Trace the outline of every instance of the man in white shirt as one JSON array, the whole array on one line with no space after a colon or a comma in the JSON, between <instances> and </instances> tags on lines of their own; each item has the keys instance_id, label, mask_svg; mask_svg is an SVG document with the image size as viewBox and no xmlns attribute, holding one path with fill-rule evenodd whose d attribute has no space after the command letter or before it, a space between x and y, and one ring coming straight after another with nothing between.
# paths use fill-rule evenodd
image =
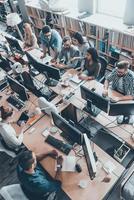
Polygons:
<instances>
[{"instance_id":1,"label":"man in white shirt","mask_svg":"<svg viewBox=\"0 0 134 200\"><path fill-rule=\"evenodd\" d=\"M9 118L12 116L13 112L14 111L10 111L9 109L2 106L1 109L1 115L0 130L0 134L2 137L2 138L8 147L14 150L18 149L18 147L22 144L23 140L23 126L18 137L17 136L16 132L9 122Z\"/></svg>"}]
</instances>

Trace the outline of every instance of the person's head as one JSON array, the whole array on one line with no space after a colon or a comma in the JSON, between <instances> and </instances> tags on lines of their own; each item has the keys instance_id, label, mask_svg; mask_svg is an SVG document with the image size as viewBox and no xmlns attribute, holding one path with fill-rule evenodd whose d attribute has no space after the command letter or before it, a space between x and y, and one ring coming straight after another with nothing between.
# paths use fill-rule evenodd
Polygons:
<instances>
[{"instance_id":1,"label":"person's head","mask_svg":"<svg viewBox=\"0 0 134 200\"><path fill-rule=\"evenodd\" d=\"M86 58L87 60L95 62L98 62L98 54L96 49L94 48L89 48L88 50L87 48Z\"/></svg>"},{"instance_id":2,"label":"person's head","mask_svg":"<svg viewBox=\"0 0 134 200\"><path fill-rule=\"evenodd\" d=\"M78 32L75 32L72 37L72 43L75 45L81 45L85 42L84 41L82 34Z\"/></svg>"},{"instance_id":3,"label":"person's head","mask_svg":"<svg viewBox=\"0 0 134 200\"><path fill-rule=\"evenodd\" d=\"M29 150L23 152L19 155L18 159L18 163L21 168L25 171L34 170L36 166L37 162L36 160L36 156L35 153Z\"/></svg>"},{"instance_id":4,"label":"person's head","mask_svg":"<svg viewBox=\"0 0 134 200\"><path fill-rule=\"evenodd\" d=\"M50 26L46 25L42 28L42 32L49 40L51 37L51 30Z\"/></svg>"},{"instance_id":5,"label":"person's head","mask_svg":"<svg viewBox=\"0 0 134 200\"><path fill-rule=\"evenodd\" d=\"M117 75L121 77L125 75L126 74L129 67L129 62L127 61L121 61L119 62L118 62L116 66L117 68Z\"/></svg>"},{"instance_id":6,"label":"person's head","mask_svg":"<svg viewBox=\"0 0 134 200\"><path fill-rule=\"evenodd\" d=\"M64 48L68 48L66 49L70 48L71 44L71 40L70 36L65 36L63 39L63 44Z\"/></svg>"},{"instance_id":7,"label":"person's head","mask_svg":"<svg viewBox=\"0 0 134 200\"><path fill-rule=\"evenodd\" d=\"M30 24L28 23L24 23L23 28L25 33L27 34L31 34L32 33L32 29Z\"/></svg>"},{"instance_id":8,"label":"person's head","mask_svg":"<svg viewBox=\"0 0 134 200\"><path fill-rule=\"evenodd\" d=\"M0 107L1 113L1 118L2 120L6 120L10 117L11 117L13 113L13 109L11 109L7 107L2 106Z\"/></svg>"}]
</instances>

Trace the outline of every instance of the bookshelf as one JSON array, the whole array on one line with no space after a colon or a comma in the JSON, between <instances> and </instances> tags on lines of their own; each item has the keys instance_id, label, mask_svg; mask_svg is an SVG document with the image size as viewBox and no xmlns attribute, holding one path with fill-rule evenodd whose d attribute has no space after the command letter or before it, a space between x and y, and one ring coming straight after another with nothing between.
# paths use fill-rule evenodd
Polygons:
<instances>
[{"instance_id":1,"label":"bookshelf","mask_svg":"<svg viewBox=\"0 0 134 200\"><path fill-rule=\"evenodd\" d=\"M112 69L117 61L122 60L124 59L129 61L131 66L131 69L134 70L134 31L133 33L121 30L114 30L111 28L103 27L97 24L98 25L92 23L87 19L89 18L83 19L79 19L75 17L71 17L70 14L60 13L54 13L48 10L42 9L40 5L31 5L31 3L27 4L26 5L28 15L31 19L34 25L36 35L38 36L39 33L44 24L46 24L48 17L51 18L51 24L55 29L59 31L62 37L67 34L72 35L73 32L77 31L81 32L84 36L86 36L91 45L95 47L98 51L99 54L105 57L108 61L109 65L109 69Z\"/></svg>"}]
</instances>

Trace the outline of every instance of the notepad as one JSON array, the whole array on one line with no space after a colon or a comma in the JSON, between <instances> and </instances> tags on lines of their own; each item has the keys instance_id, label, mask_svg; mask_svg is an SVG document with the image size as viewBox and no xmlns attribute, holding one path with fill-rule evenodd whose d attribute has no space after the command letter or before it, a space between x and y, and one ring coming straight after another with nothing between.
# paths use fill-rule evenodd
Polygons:
<instances>
[{"instance_id":1,"label":"notepad","mask_svg":"<svg viewBox=\"0 0 134 200\"><path fill-rule=\"evenodd\" d=\"M75 156L63 156L63 158L62 171L65 172L65 171L68 172L75 172L76 158ZM57 168L56 169L57 166L57 161L55 165L55 171Z\"/></svg>"},{"instance_id":2,"label":"notepad","mask_svg":"<svg viewBox=\"0 0 134 200\"><path fill-rule=\"evenodd\" d=\"M116 167L111 161L107 161L103 166L103 168L106 172L111 174L114 170Z\"/></svg>"},{"instance_id":3,"label":"notepad","mask_svg":"<svg viewBox=\"0 0 134 200\"><path fill-rule=\"evenodd\" d=\"M77 75L74 75L70 80L77 84L80 84L78 83L82 82L82 79L81 81Z\"/></svg>"}]
</instances>

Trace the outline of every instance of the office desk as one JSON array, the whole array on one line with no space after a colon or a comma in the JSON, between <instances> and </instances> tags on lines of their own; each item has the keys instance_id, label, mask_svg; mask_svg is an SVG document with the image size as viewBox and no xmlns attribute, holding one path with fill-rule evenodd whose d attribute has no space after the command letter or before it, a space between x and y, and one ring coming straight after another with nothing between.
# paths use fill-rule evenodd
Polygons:
<instances>
[{"instance_id":1,"label":"office desk","mask_svg":"<svg viewBox=\"0 0 134 200\"><path fill-rule=\"evenodd\" d=\"M116 135L123 140L129 145L132 147L130 148L134 148L134 142L131 138L131 134L133 133L133 126L131 125L122 124L124 125L118 125L116 122L116 117L114 116L108 116L108 114L102 111L98 116L94 118L97 121L104 126L105 126L110 130ZM86 101L85 100L81 98L80 89L80 88L76 91L75 96L75 98L74 97L71 101L71 103L82 110L85 106ZM94 81L89 81L83 84L86 87L90 89L94 88L96 89L95 92L101 95L103 90L103 85L100 83L93 80ZM114 99L114 96L122 96L121 94L117 92L112 90L109 88L108 92L110 97ZM134 102L132 101L127 101L124 103L130 102ZM77 101L74 99L76 98L77 100Z\"/></svg>"},{"instance_id":2,"label":"office desk","mask_svg":"<svg viewBox=\"0 0 134 200\"><path fill-rule=\"evenodd\" d=\"M124 167L122 166L102 150L96 145L94 145L94 149L99 159L97 166L97 174L96 178L92 181L90 179L88 175L87 167L86 166L85 159L83 158L78 161L82 168L82 172L81 173L73 172L62 172L61 177L62 183L63 183L62 187L63 189L72 200L89 200L89 198L95 200L101 200L110 190L114 185L123 172L124 171ZM44 142L44 136L42 136L41 132L47 127L48 127L52 126L50 122L50 118L47 116L45 116L42 118L34 125L35 129L31 135L29 132L29 130L25 132L24 139L24 144L30 149L37 153L47 152L48 151L54 148ZM108 161L110 160L116 167L111 176L112 176L111 182L107 183L102 182L103 178L106 176L106 172L102 169L102 165ZM55 162L56 161L51 158L46 158L48 159L44 159L41 163L44 168L54 177L55 173L54 169L55 167ZM86 180L88 183L86 188L85 189L81 189L78 185L80 180ZM54 136L61 139L61 138L58 132ZM74 154L73 150L69 155L74 155ZM59 154L62 155L61 151Z\"/></svg>"}]
</instances>

